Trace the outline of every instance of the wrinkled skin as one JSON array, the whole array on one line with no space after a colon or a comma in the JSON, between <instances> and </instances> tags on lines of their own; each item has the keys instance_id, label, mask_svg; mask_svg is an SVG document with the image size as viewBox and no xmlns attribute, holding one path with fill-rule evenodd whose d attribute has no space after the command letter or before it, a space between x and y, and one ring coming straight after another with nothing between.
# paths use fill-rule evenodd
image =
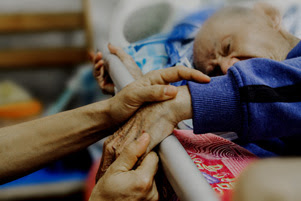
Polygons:
<instances>
[{"instance_id":1,"label":"wrinkled skin","mask_svg":"<svg viewBox=\"0 0 301 201\"><path fill-rule=\"evenodd\" d=\"M141 135L141 133L145 132L149 133L151 137L151 141L147 153L151 150L166 137L171 134L177 123L185 119L188 119L192 117L192 112L190 96L187 86L179 87L179 91L175 99L163 102L150 104L143 107L124 125L116 132L105 141L104 145L103 154L98 172L96 177L96 181L105 173L107 169L115 160L120 154L126 146Z\"/></svg>"},{"instance_id":2,"label":"wrinkled skin","mask_svg":"<svg viewBox=\"0 0 301 201\"><path fill-rule=\"evenodd\" d=\"M114 94L114 85L105 67L109 65L106 62L103 58L102 52L98 52L94 55L91 51L90 56L92 61L94 65L93 70L93 74L99 86L104 94ZM131 56L125 53L122 49L109 44L108 47L109 51L119 57L119 58L123 63L135 80L136 80L142 77L143 75L141 71Z\"/></svg>"},{"instance_id":3,"label":"wrinkled skin","mask_svg":"<svg viewBox=\"0 0 301 201\"><path fill-rule=\"evenodd\" d=\"M154 176L157 172L159 159L155 152L151 152L145 156L141 163L138 167L134 167L137 161L145 152L147 148L150 141L150 137L147 133L143 133L141 137L134 141L126 147L118 158L108 169L106 173L97 183L93 190L93 191L89 200L92 201L107 201L105 200L112 201L138 201L142 200L149 201L155 201L159 199L159 195L157 190L156 183L154 180Z\"/></svg>"}]
</instances>

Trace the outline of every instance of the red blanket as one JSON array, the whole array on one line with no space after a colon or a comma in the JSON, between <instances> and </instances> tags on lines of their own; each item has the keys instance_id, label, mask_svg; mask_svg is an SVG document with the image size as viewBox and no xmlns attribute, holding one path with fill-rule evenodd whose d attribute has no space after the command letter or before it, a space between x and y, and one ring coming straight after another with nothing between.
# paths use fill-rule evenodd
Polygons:
<instances>
[{"instance_id":1,"label":"red blanket","mask_svg":"<svg viewBox=\"0 0 301 201\"><path fill-rule=\"evenodd\" d=\"M200 170L211 186L220 196L222 201L230 200L231 195L235 181L237 177L246 166L253 160L257 158L254 154L234 143L230 141L213 134L195 134L190 130L175 130L174 133L187 152L198 168Z\"/></svg>"}]
</instances>

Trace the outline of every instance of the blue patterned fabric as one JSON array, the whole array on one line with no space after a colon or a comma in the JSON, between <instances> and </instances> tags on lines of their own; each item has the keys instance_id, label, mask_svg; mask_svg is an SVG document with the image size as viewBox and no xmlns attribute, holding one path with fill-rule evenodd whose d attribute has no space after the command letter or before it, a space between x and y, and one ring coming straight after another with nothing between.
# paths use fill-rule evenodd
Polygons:
<instances>
[{"instance_id":1,"label":"blue patterned fabric","mask_svg":"<svg viewBox=\"0 0 301 201\"><path fill-rule=\"evenodd\" d=\"M217 8L206 8L192 14L185 18L186 19L181 20L179 24L175 26L171 32L166 34L158 34L151 37L132 44L128 47L124 49L135 61L144 74L152 70L156 70L177 65L181 65L188 66L187 61L192 65L192 55L193 41L196 34L199 29L204 21L211 15L215 12ZM181 81L172 84L176 86L185 85L187 81Z\"/></svg>"},{"instance_id":2,"label":"blue patterned fabric","mask_svg":"<svg viewBox=\"0 0 301 201\"><path fill-rule=\"evenodd\" d=\"M154 70L163 69L166 65L168 60L168 56L165 50L165 44L168 37L168 35L164 34L158 34L144 40L138 41L140 42L132 43L131 45L124 49L135 61L139 67L142 71L143 75L150 71Z\"/></svg>"}]
</instances>

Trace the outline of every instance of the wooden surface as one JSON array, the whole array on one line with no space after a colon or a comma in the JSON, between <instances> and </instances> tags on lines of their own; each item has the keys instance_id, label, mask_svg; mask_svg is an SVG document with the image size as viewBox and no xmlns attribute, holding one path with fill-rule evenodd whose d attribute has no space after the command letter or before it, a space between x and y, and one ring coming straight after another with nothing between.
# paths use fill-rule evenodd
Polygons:
<instances>
[{"instance_id":1,"label":"wooden surface","mask_svg":"<svg viewBox=\"0 0 301 201\"><path fill-rule=\"evenodd\" d=\"M65 30L69 30L84 29L84 22L83 13L61 13L53 14L55 13L47 14L40 14L28 13L26 14L10 14L0 15L0 33L5 33L3 34L12 33L37 32L52 31L59 30L63 31Z\"/></svg>"},{"instance_id":2,"label":"wooden surface","mask_svg":"<svg viewBox=\"0 0 301 201\"><path fill-rule=\"evenodd\" d=\"M93 48L93 41L92 26L90 18L90 0L82 0L83 12L84 24L85 34L86 42L86 46L88 50L92 50Z\"/></svg>"},{"instance_id":3,"label":"wooden surface","mask_svg":"<svg viewBox=\"0 0 301 201\"><path fill-rule=\"evenodd\" d=\"M16 49L17 50L4 49L0 50L0 69L7 68L42 67L47 66L67 66L80 64L88 61L88 51L93 49L92 27L90 21L90 0L82 0L82 11L70 13L28 13L20 14L16 13L8 14L0 14L0 34L17 34L30 33L51 32L55 31L62 32L77 30L82 30L85 35L85 43L80 47L46 48L34 49L31 47L22 50Z\"/></svg>"},{"instance_id":4,"label":"wooden surface","mask_svg":"<svg viewBox=\"0 0 301 201\"><path fill-rule=\"evenodd\" d=\"M73 65L87 61L87 52L86 48L47 48L43 49L35 49L13 50L8 50L0 51L0 68L17 68L30 67L53 66L68 66Z\"/></svg>"}]
</instances>

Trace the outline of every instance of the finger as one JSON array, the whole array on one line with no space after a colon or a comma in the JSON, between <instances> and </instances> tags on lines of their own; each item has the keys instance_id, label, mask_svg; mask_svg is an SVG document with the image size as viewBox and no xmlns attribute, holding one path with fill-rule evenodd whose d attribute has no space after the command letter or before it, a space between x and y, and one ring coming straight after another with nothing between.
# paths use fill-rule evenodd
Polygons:
<instances>
[{"instance_id":1,"label":"finger","mask_svg":"<svg viewBox=\"0 0 301 201\"><path fill-rule=\"evenodd\" d=\"M99 178L103 176L103 175L114 161L116 159L115 155L116 145L121 140L121 136L118 131L117 131L107 139L105 141L103 145L103 152L100 163L99 168L96 179L98 180Z\"/></svg>"},{"instance_id":2,"label":"finger","mask_svg":"<svg viewBox=\"0 0 301 201\"><path fill-rule=\"evenodd\" d=\"M104 65L104 60L99 60L95 65L95 69L99 68Z\"/></svg>"},{"instance_id":3,"label":"finger","mask_svg":"<svg viewBox=\"0 0 301 201\"><path fill-rule=\"evenodd\" d=\"M175 97L177 95L178 91L177 87L170 85L150 85L152 86L147 86L138 88L134 91L132 92L135 94L132 94L138 98L136 100L138 104L140 104L146 102L162 101L171 99ZM131 100L135 100L134 98Z\"/></svg>"},{"instance_id":4,"label":"finger","mask_svg":"<svg viewBox=\"0 0 301 201\"><path fill-rule=\"evenodd\" d=\"M94 58L93 64L94 63L95 64L96 63L100 60L102 59L102 53L101 52L97 52Z\"/></svg>"},{"instance_id":5,"label":"finger","mask_svg":"<svg viewBox=\"0 0 301 201\"><path fill-rule=\"evenodd\" d=\"M103 67L99 69L101 70L99 72L101 73L99 74L103 79L105 75L105 68Z\"/></svg>"},{"instance_id":6,"label":"finger","mask_svg":"<svg viewBox=\"0 0 301 201\"><path fill-rule=\"evenodd\" d=\"M103 86L102 90L103 94L113 95L115 91L114 88L114 84L108 84L104 86Z\"/></svg>"},{"instance_id":7,"label":"finger","mask_svg":"<svg viewBox=\"0 0 301 201\"><path fill-rule=\"evenodd\" d=\"M147 133L143 133L137 140L133 142L128 146L125 149L117 159L110 167L108 171L110 171L112 173L120 172L124 172L128 171L132 169L136 163L139 157L146 151L147 147L150 142L150 137Z\"/></svg>"},{"instance_id":8,"label":"finger","mask_svg":"<svg viewBox=\"0 0 301 201\"><path fill-rule=\"evenodd\" d=\"M210 77L197 70L188 68L183 66L177 66L175 67L170 68L154 71L149 73L147 76L151 82L151 84L164 84L178 81L183 80L191 80L199 82L210 82Z\"/></svg>"},{"instance_id":9,"label":"finger","mask_svg":"<svg viewBox=\"0 0 301 201\"><path fill-rule=\"evenodd\" d=\"M114 54L119 57L121 61L122 61L128 57L129 56L122 48L114 46L113 45L109 43L108 46L108 48L112 54Z\"/></svg>"},{"instance_id":10,"label":"finger","mask_svg":"<svg viewBox=\"0 0 301 201\"><path fill-rule=\"evenodd\" d=\"M91 62L93 62L95 54L94 53L91 49L88 54L88 57Z\"/></svg>"},{"instance_id":11,"label":"finger","mask_svg":"<svg viewBox=\"0 0 301 201\"><path fill-rule=\"evenodd\" d=\"M139 174L142 175L147 178L153 178L155 175L157 171L158 167L158 163L159 159L156 153L154 152L150 152L144 159L141 164L135 171Z\"/></svg>"},{"instance_id":12,"label":"finger","mask_svg":"<svg viewBox=\"0 0 301 201\"><path fill-rule=\"evenodd\" d=\"M96 176L96 182L102 177L110 165L114 162L115 158L115 155L113 147L111 142L115 140L115 136L113 135L112 134L104 143L103 148L103 152L99 166Z\"/></svg>"}]
</instances>

